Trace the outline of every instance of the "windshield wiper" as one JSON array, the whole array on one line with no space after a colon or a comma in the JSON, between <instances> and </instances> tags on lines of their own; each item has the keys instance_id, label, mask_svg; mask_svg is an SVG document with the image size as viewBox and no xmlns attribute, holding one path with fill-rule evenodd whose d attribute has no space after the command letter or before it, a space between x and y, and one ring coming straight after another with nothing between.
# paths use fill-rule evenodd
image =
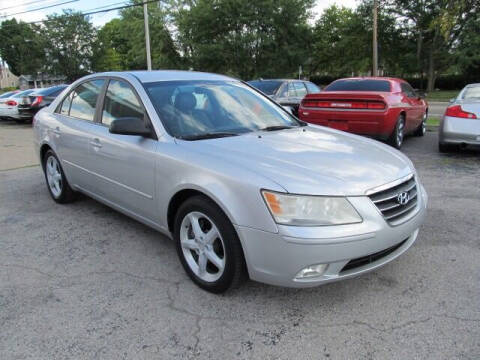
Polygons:
<instances>
[{"instance_id":1,"label":"windshield wiper","mask_svg":"<svg viewBox=\"0 0 480 360\"><path fill-rule=\"evenodd\" d=\"M260 128L259 131L275 131L279 130L290 129L298 126L279 125L274 125L276 126L268 126L264 128Z\"/></svg>"},{"instance_id":2,"label":"windshield wiper","mask_svg":"<svg viewBox=\"0 0 480 360\"><path fill-rule=\"evenodd\" d=\"M177 138L184 140L192 141L193 140L210 139L217 138L234 136L238 136L240 134L235 133L225 132L213 132L211 133L207 133L190 135L178 136Z\"/></svg>"}]
</instances>

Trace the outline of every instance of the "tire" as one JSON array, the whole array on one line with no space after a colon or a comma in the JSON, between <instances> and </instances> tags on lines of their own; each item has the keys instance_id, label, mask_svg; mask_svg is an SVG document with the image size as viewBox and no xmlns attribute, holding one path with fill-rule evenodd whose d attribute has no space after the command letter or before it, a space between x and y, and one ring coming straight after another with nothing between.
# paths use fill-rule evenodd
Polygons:
<instances>
[{"instance_id":1,"label":"tire","mask_svg":"<svg viewBox=\"0 0 480 360\"><path fill-rule=\"evenodd\" d=\"M204 290L214 293L222 293L232 288L238 287L247 277L246 267L243 252L239 238L231 222L220 208L209 199L203 196L196 196L186 200L179 208L175 217L174 236L178 256L183 267L194 283Z\"/></svg>"},{"instance_id":2,"label":"tire","mask_svg":"<svg viewBox=\"0 0 480 360\"><path fill-rule=\"evenodd\" d=\"M439 150L439 152L444 153L452 152L454 151L458 151L459 147L456 145L447 143L439 142L438 146Z\"/></svg>"},{"instance_id":3,"label":"tire","mask_svg":"<svg viewBox=\"0 0 480 360\"><path fill-rule=\"evenodd\" d=\"M417 136L421 137L425 135L426 131L426 122L428 117L428 113L426 111L425 114L423 116L422 122L416 130L415 129L414 135Z\"/></svg>"},{"instance_id":4,"label":"tire","mask_svg":"<svg viewBox=\"0 0 480 360\"><path fill-rule=\"evenodd\" d=\"M404 137L405 121L405 117L402 115L400 115L397 120L395 127L392 133L386 142L397 149L400 149L403 143Z\"/></svg>"},{"instance_id":5,"label":"tire","mask_svg":"<svg viewBox=\"0 0 480 360\"><path fill-rule=\"evenodd\" d=\"M42 165L45 177L48 190L53 200L58 203L62 204L69 203L75 200L76 194L69 185L59 161L56 155L52 150L48 150L45 154L43 158Z\"/></svg>"}]
</instances>

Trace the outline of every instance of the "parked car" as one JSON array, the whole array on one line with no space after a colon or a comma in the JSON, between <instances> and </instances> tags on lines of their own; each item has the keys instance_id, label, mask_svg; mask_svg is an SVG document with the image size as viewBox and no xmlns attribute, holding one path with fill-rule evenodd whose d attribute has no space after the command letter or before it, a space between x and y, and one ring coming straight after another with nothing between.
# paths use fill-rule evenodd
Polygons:
<instances>
[{"instance_id":1,"label":"parked car","mask_svg":"<svg viewBox=\"0 0 480 360\"><path fill-rule=\"evenodd\" d=\"M407 82L401 79L382 77L361 77L359 78L348 78L336 80L326 87L321 93L313 95L307 95L302 102L299 111L299 118L308 122L358 134L365 135L384 140L396 148L400 148L406 134L412 133L418 136L423 136L426 130L426 122L428 115L428 103Z\"/></svg>"},{"instance_id":2,"label":"parked car","mask_svg":"<svg viewBox=\"0 0 480 360\"><path fill-rule=\"evenodd\" d=\"M321 91L319 87L311 82L300 80L278 79L261 79L257 80L248 81L248 84L258 89L269 96L287 109L296 116L298 116L298 109L301 101L305 95L309 94L318 93Z\"/></svg>"},{"instance_id":3,"label":"parked car","mask_svg":"<svg viewBox=\"0 0 480 360\"><path fill-rule=\"evenodd\" d=\"M43 108L49 105L67 86L63 84L37 90L29 94L22 97L22 100L18 106L19 116L19 120L25 122L31 122L36 113Z\"/></svg>"},{"instance_id":4,"label":"parked car","mask_svg":"<svg viewBox=\"0 0 480 360\"><path fill-rule=\"evenodd\" d=\"M467 85L451 103L447 108L444 115L441 120L439 130L439 152L447 152L469 145L480 145L480 83Z\"/></svg>"},{"instance_id":5,"label":"parked car","mask_svg":"<svg viewBox=\"0 0 480 360\"><path fill-rule=\"evenodd\" d=\"M23 96L25 96L31 93L37 89L29 89L23 91L17 92L7 97L0 100L0 118L13 120L17 121L21 121L20 116L18 110L18 106Z\"/></svg>"},{"instance_id":6,"label":"parked car","mask_svg":"<svg viewBox=\"0 0 480 360\"><path fill-rule=\"evenodd\" d=\"M184 71L138 71L101 73L87 76L75 82L49 106L34 116L34 139L51 197L59 204L74 200L76 192L81 192L160 231L175 241L177 253L186 272L197 285L211 292L222 292L238 284L248 276L254 280L270 284L293 287L307 287L352 277L380 267L401 255L414 243L426 213L427 195L410 160L395 149L376 141L300 121L268 97L240 81L221 75Z\"/></svg>"},{"instance_id":7,"label":"parked car","mask_svg":"<svg viewBox=\"0 0 480 360\"><path fill-rule=\"evenodd\" d=\"M4 103L7 100L4 100L15 94L19 92L19 90L12 90L14 91L9 91L4 93L0 95L0 104Z\"/></svg>"}]
</instances>

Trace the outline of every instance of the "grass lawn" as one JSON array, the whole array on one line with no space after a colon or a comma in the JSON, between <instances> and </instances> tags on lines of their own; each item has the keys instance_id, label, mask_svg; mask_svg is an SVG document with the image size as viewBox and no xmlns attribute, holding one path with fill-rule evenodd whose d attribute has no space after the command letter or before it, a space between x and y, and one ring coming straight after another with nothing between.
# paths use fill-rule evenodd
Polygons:
<instances>
[{"instance_id":1,"label":"grass lawn","mask_svg":"<svg viewBox=\"0 0 480 360\"><path fill-rule=\"evenodd\" d=\"M429 116L427 120L427 125L435 126L439 126L440 119L439 117Z\"/></svg>"},{"instance_id":2,"label":"grass lawn","mask_svg":"<svg viewBox=\"0 0 480 360\"><path fill-rule=\"evenodd\" d=\"M428 93L426 97L427 101L434 101L447 102L451 99L456 97L460 91L461 90L438 90L440 91L435 91Z\"/></svg>"}]
</instances>

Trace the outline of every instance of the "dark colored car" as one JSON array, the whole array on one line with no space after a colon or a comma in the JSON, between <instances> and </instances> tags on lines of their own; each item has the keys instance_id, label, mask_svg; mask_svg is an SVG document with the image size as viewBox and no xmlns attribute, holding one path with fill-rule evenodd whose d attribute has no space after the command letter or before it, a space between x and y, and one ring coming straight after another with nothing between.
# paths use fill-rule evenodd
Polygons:
<instances>
[{"instance_id":1,"label":"dark colored car","mask_svg":"<svg viewBox=\"0 0 480 360\"><path fill-rule=\"evenodd\" d=\"M329 85L319 94L306 96L302 101L299 112L299 118L307 122L357 134L365 135L384 140L396 148L401 148L405 134L424 135L426 128L426 122L428 111L428 105L421 94L417 93L406 81L397 78L377 77L362 77L358 78L349 78L336 80Z\"/></svg>"},{"instance_id":2,"label":"dark colored car","mask_svg":"<svg viewBox=\"0 0 480 360\"><path fill-rule=\"evenodd\" d=\"M19 122L31 122L34 116L38 111L47 106L69 85L58 85L47 88L41 89L23 97L18 107L19 115Z\"/></svg>"},{"instance_id":3,"label":"dark colored car","mask_svg":"<svg viewBox=\"0 0 480 360\"><path fill-rule=\"evenodd\" d=\"M269 80L260 79L256 80L248 81L249 84L261 91L292 112L296 116L298 116L298 109L301 101L306 94L318 93L321 91L319 87L311 82L302 80L276 79L267 79Z\"/></svg>"}]
</instances>

